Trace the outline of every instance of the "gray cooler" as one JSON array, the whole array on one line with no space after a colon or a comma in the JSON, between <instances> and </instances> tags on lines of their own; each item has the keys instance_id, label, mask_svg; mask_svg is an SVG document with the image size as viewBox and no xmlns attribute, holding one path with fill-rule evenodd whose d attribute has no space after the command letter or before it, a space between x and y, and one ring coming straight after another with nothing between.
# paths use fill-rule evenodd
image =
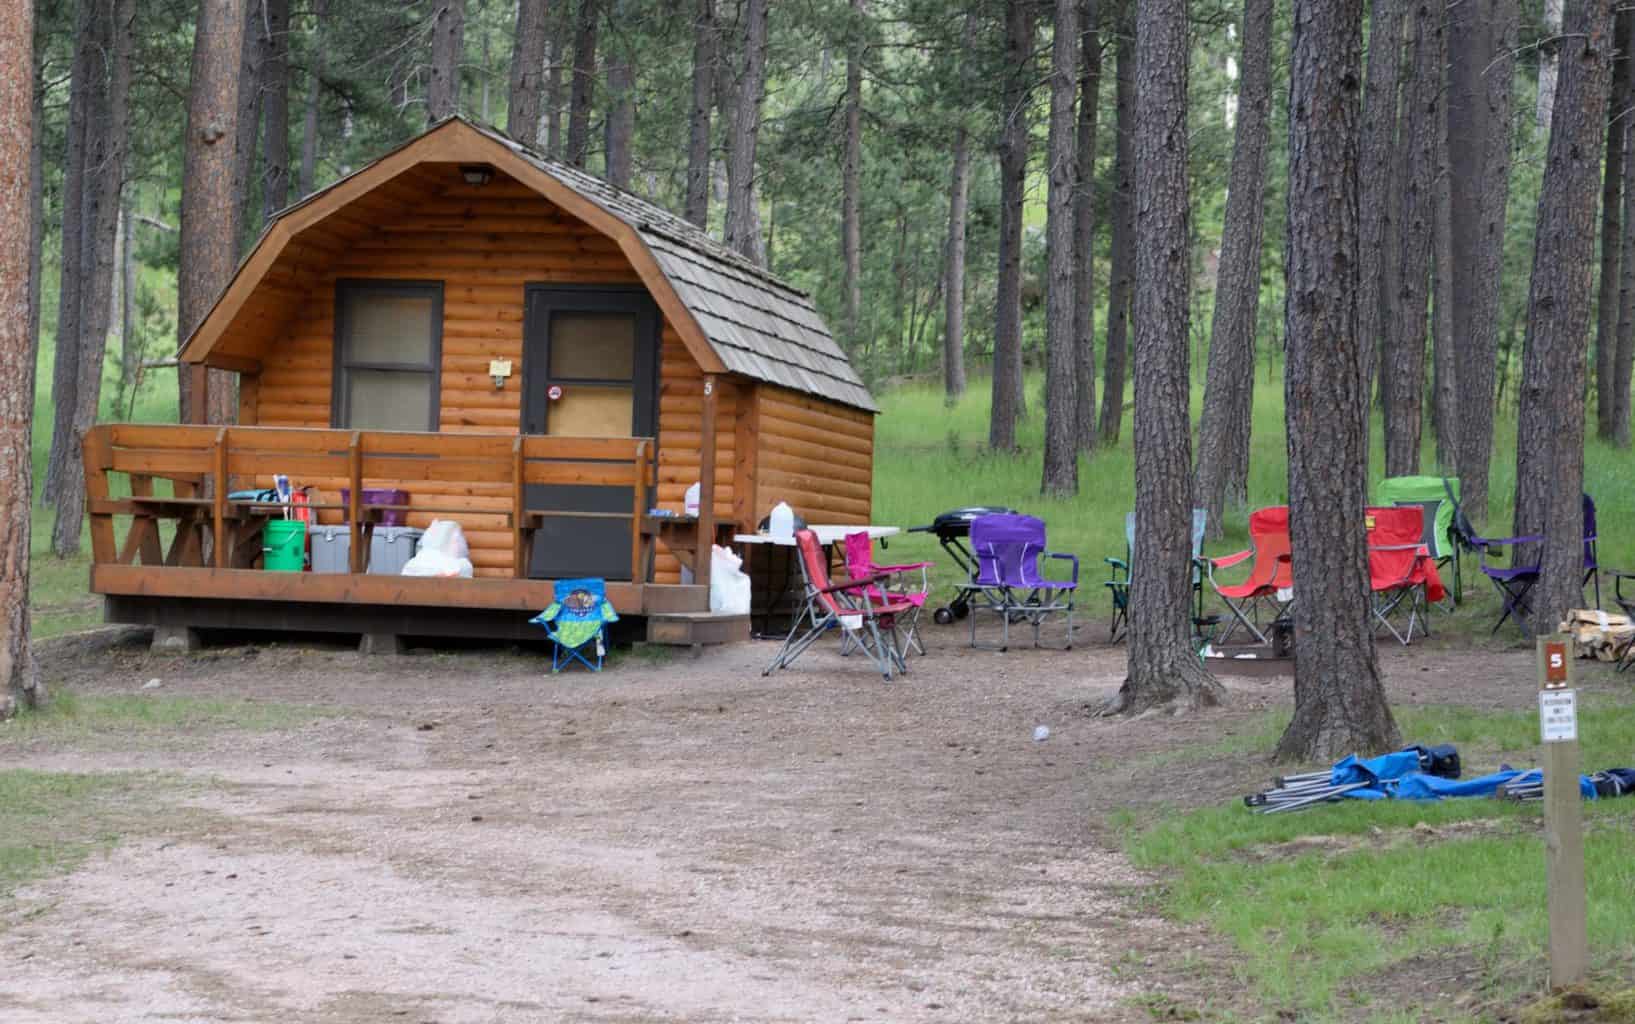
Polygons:
<instances>
[{"instance_id":1,"label":"gray cooler","mask_svg":"<svg viewBox=\"0 0 1635 1024\"><path fill-rule=\"evenodd\" d=\"M368 574L400 575L404 567L415 554L423 531L418 528L395 526L375 526L372 532L369 563L367 570Z\"/></svg>"},{"instance_id":2,"label":"gray cooler","mask_svg":"<svg viewBox=\"0 0 1635 1024\"><path fill-rule=\"evenodd\" d=\"M350 571L350 531L347 525L319 525L309 524L307 533L311 559L311 572L316 573L346 573Z\"/></svg>"}]
</instances>

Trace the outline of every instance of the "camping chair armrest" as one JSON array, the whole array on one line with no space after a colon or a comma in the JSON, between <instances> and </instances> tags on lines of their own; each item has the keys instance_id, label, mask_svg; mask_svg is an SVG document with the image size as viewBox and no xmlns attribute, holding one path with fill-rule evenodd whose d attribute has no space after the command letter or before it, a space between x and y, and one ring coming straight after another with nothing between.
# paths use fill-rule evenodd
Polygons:
<instances>
[{"instance_id":1,"label":"camping chair armrest","mask_svg":"<svg viewBox=\"0 0 1635 1024\"><path fill-rule=\"evenodd\" d=\"M1512 546L1533 543L1542 543L1546 538L1542 535L1529 535L1501 538L1477 538L1479 545L1484 547L1489 546Z\"/></svg>"},{"instance_id":2,"label":"camping chair armrest","mask_svg":"<svg viewBox=\"0 0 1635 1024\"><path fill-rule=\"evenodd\" d=\"M866 577L836 581L832 581L830 586L816 589L816 593L825 594L857 590L886 580L890 574L886 573L877 573Z\"/></svg>"},{"instance_id":3,"label":"camping chair armrest","mask_svg":"<svg viewBox=\"0 0 1635 1024\"><path fill-rule=\"evenodd\" d=\"M1047 553L1047 557L1051 559L1064 560L1069 560L1072 564L1072 573L1071 582L1076 585L1078 581L1080 566L1079 560L1076 555L1064 553Z\"/></svg>"},{"instance_id":4,"label":"camping chair armrest","mask_svg":"<svg viewBox=\"0 0 1635 1024\"><path fill-rule=\"evenodd\" d=\"M1122 559L1111 557L1105 557L1103 562L1114 568L1128 572L1128 565L1126 561Z\"/></svg>"},{"instance_id":5,"label":"camping chair armrest","mask_svg":"<svg viewBox=\"0 0 1635 1024\"><path fill-rule=\"evenodd\" d=\"M1227 568L1239 564L1253 555L1253 549L1248 549L1228 555L1203 559L1211 569L1216 568Z\"/></svg>"},{"instance_id":6,"label":"camping chair armrest","mask_svg":"<svg viewBox=\"0 0 1635 1024\"><path fill-rule=\"evenodd\" d=\"M1105 557L1104 561L1110 568L1108 585L1127 583L1130 575L1128 563L1122 559L1111 557Z\"/></svg>"},{"instance_id":7,"label":"camping chair armrest","mask_svg":"<svg viewBox=\"0 0 1635 1024\"><path fill-rule=\"evenodd\" d=\"M1635 580L1635 571L1628 571L1605 569L1601 571L1615 578L1624 579L1630 579Z\"/></svg>"}]
</instances>

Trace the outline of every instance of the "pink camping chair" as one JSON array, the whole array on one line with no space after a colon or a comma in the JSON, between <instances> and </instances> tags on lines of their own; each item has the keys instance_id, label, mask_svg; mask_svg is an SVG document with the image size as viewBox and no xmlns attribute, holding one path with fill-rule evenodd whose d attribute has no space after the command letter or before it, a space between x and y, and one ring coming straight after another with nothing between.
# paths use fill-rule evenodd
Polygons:
<instances>
[{"instance_id":1,"label":"pink camping chair","mask_svg":"<svg viewBox=\"0 0 1635 1024\"><path fill-rule=\"evenodd\" d=\"M848 576L854 580L880 576L888 577L882 585L867 587L868 598L877 605L909 603L913 611L899 617L904 639L903 650L926 654L918 633L918 616L929 596L928 570L935 563L921 562L881 566L874 563L871 538L866 531L858 531L844 536L845 560ZM911 574L917 571L919 575L917 586Z\"/></svg>"}]
</instances>

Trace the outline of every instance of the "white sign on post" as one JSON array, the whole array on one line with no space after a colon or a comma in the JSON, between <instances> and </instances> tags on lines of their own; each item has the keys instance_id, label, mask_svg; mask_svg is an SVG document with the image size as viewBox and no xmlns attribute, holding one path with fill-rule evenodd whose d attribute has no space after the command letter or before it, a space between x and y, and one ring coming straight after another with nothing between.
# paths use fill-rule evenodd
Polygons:
<instances>
[{"instance_id":1,"label":"white sign on post","mask_svg":"<svg viewBox=\"0 0 1635 1024\"><path fill-rule=\"evenodd\" d=\"M1547 690L1539 692L1539 706L1542 743L1577 742L1576 691L1570 690Z\"/></svg>"}]
</instances>

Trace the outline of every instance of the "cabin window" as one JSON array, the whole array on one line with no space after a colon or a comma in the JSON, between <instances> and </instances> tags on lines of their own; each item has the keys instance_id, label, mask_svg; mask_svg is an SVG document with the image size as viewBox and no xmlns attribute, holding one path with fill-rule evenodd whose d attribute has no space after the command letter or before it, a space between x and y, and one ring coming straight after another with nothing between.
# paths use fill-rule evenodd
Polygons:
<instances>
[{"instance_id":1,"label":"cabin window","mask_svg":"<svg viewBox=\"0 0 1635 1024\"><path fill-rule=\"evenodd\" d=\"M336 428L411 431L437 431L438 423L443 286L438 282L342 281L337 284L335 356L331 419Z\"/></svg>"}]
</instances>

